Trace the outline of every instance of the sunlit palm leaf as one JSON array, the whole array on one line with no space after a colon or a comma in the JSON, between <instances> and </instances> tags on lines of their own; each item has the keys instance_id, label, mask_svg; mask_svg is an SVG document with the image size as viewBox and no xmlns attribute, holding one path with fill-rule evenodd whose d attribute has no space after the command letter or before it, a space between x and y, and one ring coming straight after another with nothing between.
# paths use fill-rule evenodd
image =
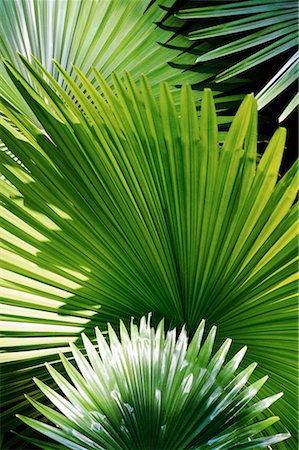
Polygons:
<instances>
[{"instance_id":1,"label":"sunlit palm leaf","mask_svg":"<svg viewBox=\"0 0 299 450\"><path fill-rule=\"evenodd\" d=\"M88 99L62 68L58 68L81 109L79 109L54 80L52 90L35 68L24 61L30 75L46 97L50 105L44 102L8 62L7 67L14 82L44 128L40 130L2 98L2 109L23 134L13 129L5 120L1 119L1 137L10 150L25 164L26 169L2 153L4 175L13 185L3 185L4 256L7 263L3 272L4 320L3 334L7 352L3 354L6 402L5 423L14 428L13 412L28 408L22 398L23 392L32 390L31 376L46 378L43 367L34 367L46 360L57 359L57 351L67 351L67 341L76 339L82 330L89 334L96 323L103 328L107 321L117 323L119 318L138 317L149 311L177 325L187 324L189 332L195 331L202 316L219 327L219 342L231 336L237 346L250 344L249 357L260 364L255 377L261 377L267 371L271 376L265 390L267 396L281 386L285 394L278 409L290 431L296 431L296 334L297 208L292 206L297 190L297 164L276 184L285 142L285 129L279 129L272 138L260 162L256 168L257 111L254 97L246 97L235 118L223 146L219 149L215 108L209 91L205 91L199 125L191 88L184 86L181 92L181 113L177 114L168 84L161 84L159 103L155 100L147 79L141 78L141 93L128 73L123 81L114 73L114 93L98 72L94 73L102 93L97 92L81 72L77 71Z\"/></svg>"},{"instance_id":2,"label":"sunlit palm leaf","mask_svg":"<svg viewBox=\"0 0 299 450\"><path fill-rule=\"evenodd\" d=\"M210 63L202 67L199 73L193 68L194 54L185 51L190 47L190 41L178 31L183 22L169 13L166 20L166 11L174 5L173 0L165 0L162 5L157 1L143 0L134 0L127 2L120 0L47 0L39 1L29 0L25 2L0 0L1 31L0 54L14 64L30 83L31 81L24 70L17 55L17 51L31 61L36 57L61 85L66 87L62 77L56 69L52 59L58 61L79 84L80 82L72 65L78 66L94 85L98 86L92 70L92 66L98 69L111 86L111 74L114 70L121 74L125 70L130 71L132 77L138 84L141 74L147 75L151 84L154 95L158 95L160 81L167 81L174 95L175 103L179 103L179 90L176 88L186 82L197 85L198 89L193 95L200 100L202 88L207 87L218 73L219 63L216 68ZM220 89L212 82L215 100L219 111L226 110L244 97L243 92L235 92L242 81L235 79L233 87L230 82L221 84ZM1 73L0 78L0 93L21 110L33 119L32 113L14 86L0 62ZM232 119L230 113L225 112L218 119L219 123L229 123ZM227 92L224 100L222 92Z\"/></svg>"},{"instance_id":3,"label":"sunlit palm leaf","mask_svg":"<svg viewBox=\"0 0 299 450\"><path fill-rule=\"evenodd\" d=\"M52 409L29 397L28 399L37 410L57 427L27 417L19 416L25 423L58 443L50 448L57 448L84 449L112 449L116 450L149 449L208 449L221 450L264 448L288 438L289 434L282 433L277 435L261 437L260 433L277 421L279 417L271 417L261 420L261 413L282 395L278 394L254 403L253 399L266 381L266 376L245 388L256 366L255 362L236 375L236 371L246 351L246 347L241 349L232 359L225 364L226 356L232 341L227 339L212 358L216 328L213 327L203 344L204 324L202 320L189 345L185 329L177 337L175 329L164 335L164 323L160 323L156 331L150 326L150 319L141 318L140 329L132 322L130 336L124 325L120 324L120 341L113 328L109 327L110 348L100 331L96 330L99 353L84 334L83 339L88 361L74 344L71 348L78 370L64 357L60 356L71 383L50 365L46 366L56 385L56 391L35 378L36 384L57 409ZM47 441L29 440L41 448L49 448ZM62 394L57 393L57 386Z\"/></svg>"},{"instance_id":4,"label":"sunlit palm leaf","mask_svg":"<svg viewBox=\"0 0 299 450\"><path fill-rule=\"evenodd\" d=\"M268 0L261 2L257 0L250 1L244 0L231 2L223 1L198 2L194 5L190 4L190 8L184 6L177 16L183 19L191 19L195 21L194 30L189 33L189 38L193 40L208 40L211 44L211 49L199 56L196 62L200 63L228 57L226 70L219 71L215 81L220 83L243 72L257 70L256 67L267 62L266 73L271 77L257 96L259 110L264 107L282 92L295 83L298 77L298 2L291 0L280 0L276 1ZM280 115L280 122L298 106L298 98L291 101ZM260 70L260 83L265 83L265 70ZM277 67L276 61L279 56L284 57L284 63ZM236 61L232 64L232 57L236 56Z\"/></svg>"},{"instance_id":5,"label":"sunlit palm leaf","mask_svg":"<svg viewBox=\"0 0 299 450\"><path fill-rule=\"evenodd\" d=\"M111 81L112 70L130 70L133 78L138 80L142 73L146 73L149 77L154 90L157 91L159 82L168 80L172 85L173 90L177 91L176 86L186 81L193 83L198 81L198 76L192 71L184 72L184 68L191 65L193 56L183 53L185 47L189 45L188 40L180 35L174 37L174 30L179 20L173 17L168 19L162 28L155 25L162 20L165 14L158 4L149 0L135 0L128 2L121 0L50 0L36 1L0 0L0 55L10 60L27 76L20 62L17 51L31 60L34 55L63 86L63 79L54 67L53 58L59 62L76 80L76 75L72 69L73 65L78 66L93 82L92 65L99 69L104 77ZM0 93L38 124L38 120L32 114L22 97L15 88L4 68L2 60L0 60ZM172 38L170 47L160 45ZM164 6L171 5L172 1L167 0ZM203 79L209 77L210 73L204 73Z\"/></svg>"},{"instance_id":6,"label":"sunlit palm leaf","mask_svg":"<svg viewBox=\"0 0 299 450\"><path fill-rule=\"evenodd\" d=\"M57 60L76 79L76 74L73 70L73 65L79 67L90 80L94 80L92 65L99 69L103 76L109 80L113 71L129 70L134 79L138 79L142 73L147 73L154 91L157 91L159 82L167 80L174 86L187 81L191 83L197 81L198 76L190 71L183 73L183 68L192 63L192 55L181 54L183 49L189 45L187 39L178 34L171 42L172 48L160 45L174 37L174 28L180 21L172 17L168 19L163 28L155 25L164 18L165 13L155 1L147 10L151 2L147 0L130 1L116 0L103 1L95 0L49 0L39 1L29 0L25 2L0 0L0 13L2 26L0 48L1 55L13 62L22 71L16 51L25 56L30 61L34 55L63 86L63 79L56 70L52 60ZM29 111L24 101L14 88L4 69L0 78L0 92L24 111ZM164 6L171 5L173 1L167 0Z\"/></svg>"}]
</instances>

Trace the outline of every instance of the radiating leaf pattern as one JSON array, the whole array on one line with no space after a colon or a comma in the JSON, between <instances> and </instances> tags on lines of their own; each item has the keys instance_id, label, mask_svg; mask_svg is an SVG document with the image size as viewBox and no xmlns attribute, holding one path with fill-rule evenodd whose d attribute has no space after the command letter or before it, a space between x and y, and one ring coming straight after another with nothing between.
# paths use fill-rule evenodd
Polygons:
<instances>
[{"instance_id":1,"label":"radiating leaf pattern","mask_svg":"<svg viewBox=\"0 0 299 450\"><path fill-rule=\"evenodd\" d=\"M17 53L23 54L31 63L35 56L60 84L67 89L63 78L56 69L52 59L58 61L79 84L80 82L73 67L78 67L96 87L98 86L91 67L97 68L112 87L111 73L116 70L121 75L125 70L129 71L133 79L138 83L141 75L146 74L156 97L159 93L159 82L167 81L174 96L175 104L179 103L179 88L185 81L199 88L193 93L197 100L201 98L201 91L212 84L217 109L224 112L218 119L219 123L231 123L231 112L225 111L233 106L245 96L243 92L234 92L243 81L234 79L234 87L230 82L221 84L220 89L212 82L219 69L219 64L215 67L211 64L204 65L199 72L193 69L194 55L190 50L190 40L180 32L182 21L174 17L173 13L167 15L166 11L175 5L173 0L163 0L162 5L159 1L141 0L131 0L127 3L123 0L50 0L36 1L0 0L1 32L0 55L13 63L29 82L32 82L24 70ZM0 60L0 93L38 124L38 119L34 117L22 97L15 89Z\"/></svg>"},{"instance_id":2,"label":"radiating leaf pattern","mask_svg":"<svg viewBox=\"0 0 299 450\"><path fill-rule=\"evenodd\" d=\"M227 61L225 70L221 67L215 80L220 83L241 73L260 69L260 81L266 85L257 93L258 107L261 109L288 88L296 83L298 76L298 2L293 0L265 0L261 2L257 0L250 1L246 0L229 2L225 1L212 1L187 2L187 5L183 5L177 16L182 19L192 19L195 23L193 29L189 34L190 40L209 41L212 47L197 58L196 62L200 63L230 57ZM299 104L298 97L291 99L279 116L279 121L283 121ZM277 67L277 60L279 56L284 57L284 63ZM266 71L258 66L267 62ZM265 84L265 74L272 74ZM232 57L236 57L236 61L232 64Z\"/></svg>"},{"instance_id":3,"label":"radiating leaf pattern","mask_svg":"<svg viewBox=\"0 0 299 450\"><path fill-rule=\"evenodd\" d=\"M50 446L43 440L28 440L41 448L55 448L86 449L112 449L116 450L147 449L206 449L221 450L264 448L288 438L289 434L285 433L269 436L265 430L280 419L274 416L260 421L261 413L281 397L281 393L259 401L253 399L267 380L266 376L251 384L249 380L255 368L255 362L236 374L247 347L243 348L227 362L226 357L232 341L228 338L212 357L216 328L212 328L203 343L205 322L200 323L189 345L185 329L177 336L176 329L167 332L165 337L163 320L156 329L150 327L150 317L141 319L139 330L132 320L129 334L124 324L120 323L120 341L110 325L109 330L110 347L100 331L96 329L98 350L84 334L83 339L88 359L72 344L72 351L77 368L61 355L61 359L70 382L51 366L47 365L48 370L56 385L55 390L35 378L36 385L54 405L55 410L29 397L33 406L53 424L47 424L28 417L18 416L26 424L58 443ZM259 436L263 430L266 436Z\"/></svg>"},{"instance_id":4,"label":"radiating leaf pattern","mask_svg":"<svg viewBox=\"0 0 299 450\"><path fill-rule=\"evenodd\" d=\"M90 80L95 82L91 66L96 67L106 79L111 80L111 73L116 70L120 73L128 69L132 76L137 81L144 72L148 76L154 91L158 91L158 82L167 81L174 87L186 81L190 83L198 82L198 75L191 71L182 71L185 67L192 64L192 56L182 51L189 46L188 40L180 34L174 37L174 30L181 22L171 16L161 28L156 25L165 17L165 12L158 3L147 0L135 0L127 2L120 0L53 0L33 1L1 0L0 4L1 28L0 54L11 61L26 76L16 52L20 53L32 62L32 56L36 57L51 74L64 86L63 78L55 69L53 59L57 60L76 80L76 75L72 65L78 66ZM0 81L0 93L25 112L30 113L22 97L18 94L2 66ZM164 7L171 6L173 0L165 0ZM171 38L171 48L163 45ZM207 78L207 74L202 77Z\"/></svg>"},{"instance_id":5,"label":"radiating leaf pattern","mask_svg":"<svg viewBox=\"0 0 299 450\"><path fill-rule=\"evenodd\" d=\"M27 412L27 403L22 397L24 392L38 394L31 381L32 376L48 380L41 362L57 359L58 352L67 352L69 339L76 340L82 331L89 335L96 324L103 329L107 321L117 324L119 318L140 317L151 310L155 321L165 316L167 324L186 325L189 334L194 332L202 318L219 327L218 343L231 336L236 347L249 344L248 358L260 364L252 376L255 381L267 372L271 378L265 387L265 395L271 395L279 387L285 393L278 410L287 428L294 434L297 426L296 415L297 257L297 206L293 204L297 190L297 163L277 182L286 134L284 129L277 130L260 161L256 166L257 114L256 102L252 95L247 96L236 115L223 145L219 147L215 107L209 89L204 92L199 123L193 95L189 85L181 88L181 110L178 114L168 83L159 85L160 99L156 100L146 77L142 77L137 86L128 72L123 79L113 73L113 90L95 69L94 75L101 90L97 91L79 69L75 69L82 84L85 94L61 66L56 65L70 91L70 97L48 73L52 88L32 65L23 60L28 73L47 99L48 105L9 62L5 63L11 78L42 125L43 131L1 97L1 108L19 131L1 118L1 138L13 154L23 162L24 167L5 154L1 154L5 176L11 184L3 183L3 229L5 266L3 272L4 319L3 336L7 350L3 355L5 421L9 427L16 427L13 412Z\"/></svg>"}]
</instances>

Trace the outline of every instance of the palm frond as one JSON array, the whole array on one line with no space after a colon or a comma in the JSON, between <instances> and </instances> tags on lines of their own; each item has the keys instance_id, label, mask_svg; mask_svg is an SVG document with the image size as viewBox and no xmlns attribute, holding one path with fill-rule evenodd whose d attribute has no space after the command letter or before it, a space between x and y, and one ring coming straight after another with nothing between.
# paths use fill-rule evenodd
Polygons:
<instances>
[{"instance_id":1,"label":"palm frond","mask_svg":"<svg viewBox=\"0 0 299 450\"><path fill-rule=\"evenodd\" d=\"M55 426L27 417L19 416L24 423L58 443L49 447L46 441L26 439L41 448L57 448L84 449L112 449L116 450L147 449L239 449L264 448L288 438L289 434L282 433L272 436L259 434L278 420L278 416L260 420L261 413L280 397L281 393L259 401L253 400L266 381L267 376L251 384L249 380L256 366L255 362L239 373L235 374L247 348L243 348L231 359L225 363L231 340L227 339L212 358L216 327L211 329L206 339L202 344L205 324L202 320L189 345L185 328L177 337L175 328L165 335L163 320L156 329L151 328L149 315L147 322L145 317L141 318L139 330L132 320L130 336L122 321L120 325L120 341L110 325L109 330L110 348L100 330L96 329L98 350L84 334L83 339L88 359L72 344L72 351L77 368L61 355L61 359L70 382L50 365L46 366L56 385L56 391L35 378L37 386L56 408L46 406L27 396L31 404Z\"/></svg>"},{"instance_id":2,"label":"palm frond","mask_svg":"<svg viewBox=\"0 0 299 450\"><path fill-rule=\"evenodd\" d=\"M83 91L61 66L56 65L70 91L70 96L47 72L52 88L34 66L23 60L28 73L42 94L38 94L9 62L5 63L11 78L42 126L43 131L1 96L1 108L18 129L14 129L5 119L1 119L1 138L14 155L23 162L24 167L5 154L1 154L4 175L11 184L3 183L3 251L5 266L3 271L4 323L2 332L6 352L2 354L4 385L5 423L13 429L16 425L13 415L17 411L26 414L27 405L22 396L24 391L37 393L31 382L32 375L47 381L42 362L57 360L58 352L69 352L68 341L75 341L83 330L90 335L96 323L103 330L107 321L117 325L119 318L140 317L152 310L154 321L165 317L167 324L186 325L189 333L194 333L202 317L219 327L218 343L231 336L236 346L249 345L249 357L260 364L252 377L258 379L265 370L271 375L264 392L269 396L279 385L285 393L278 409L288 429L295 434L297 425L295 408L297 392L296 362L297 314L297 207L293 203L296 196L298 167L296 163L277 183L286 135L284 128L278 129L257 166L257 104L252 95L247 96L234 119L223 146L219 146L215 106L209 89L204 92L199 123L193 95L189 85L181 88L181 112L177 112L170 88L165 82L160 85L160 97L157 101L146 77L142 77L138 87L130 74L124 73L124 79L113 73L113 90L95 69L94 76L100 88L99 92L80 70L76 69Z\"/></svg>"},{"instance_id":3,"label":"palm frond","mask_svg":"<svg viewBox=\"0 0 299 450\"><path fill-rule=\"evenodd\" d=\"M180 85L186 81L193 83L197 81L197 73L182 70L192 64L192 55L183 52L189 45L188 40L180 34L173 35L180 21L171 16L161 28L156 25L163 19L165 13L156 1L142 0L126 2L119 0L100 1L96 0L47 0L39 1L29 0L25 2L0 0L0 14L2 18L0 53L3 57L9 60L27 77L17 53L21 54L31 61L36 57L61 85L65 86L63 78L56 69L52 59L58 61L71 75L74 79L78 79L72 66L78 66L91 81L95 82L92 65L101 71L103 77L111 84L111 73L116 70L120 73L128 69L134 79L138 80L142 73L146 73L155 93L161 81L168 81L176 92L175 86ZM11 82L2 64L0 80L0 92L4 96L22 111L30 115L30 110ZM164 6L171 5L172 0L166 0ZM160 45L168 42L171 38L171 45Z\"/></svg>"},{"instance_id":4,"label":"palm frond","mask_svg":"<svg viewBox=\"0 0 299 450\"><path fill-rule=\"evenodd\" d=\"M176 16L182 19L192 19L194 29L188 34L191 40L207 41L211 43L211 47L208 51L204 52L197 58L196 62L201 63L218 59L228 58L225 70L219 71L215 81L220 83L241 73L256 70L257 66L267 63L266 72L270 77L266 84L257 94L258 106L261 109L296 82L298 75L298 2L293 0L279 1L268 0L261 2L257 0L251 1L244 0L231 2L223 1L211 2L198 2L188 8L184 7ZM298 105L298 98L292 100L280 114L279 121L284 120ZM259 77L260 83L264 83L265 71L260 69L263 78ZM232 63L234 56L236 60Z\"/></svg>"},{"instance_id":5,"label":"palm frond","mask_svg":"<svg viewBox=\"0 0 299 450\"><path fill-rule=\"evenodd\" d=\"M2 40L0 40L0 55L14 65L35 88L33 81L27 74L17 55L18 52L32 62L37 59L64 88L68 89L63 78L53 63L53 59L58 62L80 86L80 80L73 66L77 66L98 89L97 81L93 74L92 66L96 68L113 88L111 73L116 70L121 75L126 69L138 85L141 74L145 74L148 78L155 96L159 96L159 83L167 81L174 96L175 103L179 104L179 86L186 82L197 86L197 90L193 92L196 99L201 100L201 92L206 86L213 89L217 110L223 112L218 117L218 121L225 131L232 118L231 110L244 98L244 93L237 91L243 80L234 79L234 86L229 80L218 86L212 81L218 73L219 65L209 64L202 66L199 73L194 67L194 54L189 41L182 33L182 22L173 15L173 0L164 0L162 5L158 1L142 0L126 2L122 0L64 0L43 0L42 2L31 0L25 2L0 0L0 14L2 18ZM0 93L9 101L38 124L30 109L11 81L0 60Z\"/></svg>"}]
</instances>

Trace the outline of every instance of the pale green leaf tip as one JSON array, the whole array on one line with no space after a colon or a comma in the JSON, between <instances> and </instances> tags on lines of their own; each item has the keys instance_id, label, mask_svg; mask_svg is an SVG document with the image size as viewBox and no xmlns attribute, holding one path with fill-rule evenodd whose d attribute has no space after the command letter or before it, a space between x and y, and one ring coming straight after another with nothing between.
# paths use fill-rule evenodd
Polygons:
<instances>
[{"instance_id":1,"label":"pale green leaf tip","mask_svg":"<svg viewBox=\"0 0 299 450\"><path fill-rule=\"evenodd\" d=\"M32 64L30 62L23 54L19 53L18 54L18 55L22 62L25 66L29 66L29 67L33 68Z\"/></svg>"},{"instance_id":2,"label":"pale green leaf tip","mask_svg":"<svg viewBox=\"0 0 299 450\"><path fill-rule=\"evenodd\" d=\"M226 80L226 77L224 76L223 75L224 72L221 73L216 75L216 76L214 80L216 83L220 83L225 80Z\"/></svg>"},{"instance_id":3,"label":"pale green leaf tip","mask_svg":"<svg viewBox=\"0 0 299 450\"><path fill-rule=\"evenodd\" d=\"M66 361L66 358L64 354L60 352L59 353L59 357L63 362L64 358Z\"/></svg>"},{"instance_id":4,"label":"pale green leaf tip","mask_svg":"<svg viewBox=\"0 0 299 450\"><path fill-rule=\"evenodd\" d=\"M76 346L73 342L69 342L69 346L72 351L74 351L78 350Z\"/></svg>"},{"instance_id":5,"label":"pale green leaf tip","mask_svg":"<svg viewBox=\"0 0 299 450\"><path fill-rule=\"evenodd\" d=\"M30 56L37 66L40 67L40 68L45 70L44 67L37 57L32 53L30 53Z\"/></svg>"}]
</instances>

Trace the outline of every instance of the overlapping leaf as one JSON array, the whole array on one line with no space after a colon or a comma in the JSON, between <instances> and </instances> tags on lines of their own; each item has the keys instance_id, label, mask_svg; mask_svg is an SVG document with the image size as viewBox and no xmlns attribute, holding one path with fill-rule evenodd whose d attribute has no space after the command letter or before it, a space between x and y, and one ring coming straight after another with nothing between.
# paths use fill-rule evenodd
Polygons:
<instances>
[{"instance_id":1,"label":"overlapping leaf","mask_svg":"<svg viewBox=\"0 0 299 450\"><path fill-rule=\"evenodd\" d=\"M30 61L34 55L50 73L64 86L64 81L52 62L54 58L76 79L78 78L72 68L75 64L91 81L95 82L91 66L96 67L106 79L111 80L111 73L116 70L120 73L127 69L137 81L142 73L147 73L154 91L157 91L159 82L167 80L174 87L186 81L193 84L198 78L194 72L182 70L192 63L192 56L182 51L189 46L188 40L180 35L174 36L174 31L180 21L171 16L162 28L156 25L163 19L165 13L156 2L144 0L125 2L121 0L100 1L96 0L50 0L38 1L30 0L21 2L0 0L1 30L0 54L11 61L26 76L17 54L18 51ZM28 107L14 87L2 66L0 81L0 92L16 105L24 112L30 113ZM171 46L162 45L172 38ZM167 0L163 6L171 5L173 1Z\"/></svg>"},{"instance_id":2,"label":"overlapping leaf","mask_svg":"<svg viewBox=\"0 0 299 450\"><path fill-rule=\"evenodd\" d=\"M211 81L216 76L219 64L215 67L210 63L201 68L200 72L195 71L193 65L194 55L190 49L190 42L180 31L182 21L174 17L173 13L167 15L165 10L173 11L174 0L164 0L162 5L158 1L142 0L134 0L127 2L120 0L64 0L45 0L41 1L28 0L20 2L16 0L0 0L1 32L0 55L12 62L31 84L32 81L20 63L17 52L23 55L31 62L35 56L63 87L67 88L63 79L53 64L53 58L80 84L80 80L73 68L75 64L97 88L98 86L92 70L93 65L112 86L111 74L114 70L121 74L125 70L129 71L133 79L138 83L141 75L145 74L149 79L154 95L158 95L160 82L167 81L174 95L175 103L179 103L179 90L176 88L186 82L197 85L199 89L194 94L197 99L201 97L201 92ZM4 96L33 120L32 113L14 86L0 61L0 92ZM220 89L216 89L213 82L215 100L219 110L226 110L228 106L241 100L245 94L236 91L241 81L235 79L233 87L230 82L222 84ZM226 112L218 119L220 123L230 123L231 113ZM224 100L222 92L227 92Z\"/></svg>"},{"instance_id":3,"label":"overlapping leaf","mask_svg":"<svg viewBox=\"0 0 299 450\"><path fill-rule=\"evenodd\" d=\"M191 19L195 22L194 30L189 33L189 39L203 41L208 40L211 44L211 48L199 56L196 62L200 63L230 57L226 64L226 69L219 70L215 81L220 83L243 72L261 70L259 80L263 87L257 94L258 106L261 109L289 87L295 84L298 77L298 2L291 0L266 0L262 2L257 0L251 1L246 0L229 2L228 1L197 2L193 4L184 5L177 16L183 19ZM298 97L291 98L288 92L288 103L280 114L279 121L284 120L298 105ZM259 66L267 62L266 70L262 70ZM265 73L269 77L265 85ZM279 57L283 58L277 63ZM236 60L232 63L234 56Z\"/></svg>"},{"instance_id":4,"label":"overlapping leaf","mask_svg":"<svg viewBox=\"0 0 299 450\"><path fill-rule=\"evenodd\" d=\"M28 398L34 407L53 424L46 424L29 417L19 416L24 423L58 443L53 445L43 440L28 440L42 449L56 448L85 449L112 449L116 450L147 449L208 449L221 450L264 448L288 438L290 434L282 433L269 437L265 430L280 419L274 416L260 421L261 413L280 397L281 393L259 401L254 398L266 381L266 376L245 388L256 366L255 362L239 373L235 374L247 348L242 348L229 362L225 361L231 342L228 338L212 358L216 327L213 327L202 344L205 322L200 323L189 345L185 328L177 338L175 328L165 335L163 321L159 324L156 331L150 324L150 318L142 317L139 330L132 320L130 336L122 321L120 325L120 341L113 328L109 327L110 348L100 330L96 330L98 351L84 334L83 339L88 359L73 344L72 351L78 370L65 357L61 357L70 382L50 365L46 366L56 385L55 390L35 378L36 385L54 405L54 409ZM261 437L261 431L267 434Z\"/></svg>"},{"instance_id":5,"label":"overlapping leaf","mask_svg":"<svg viewBox=\"0 0 299 450\"><path fill-rule=\"evenodd\" d=\"M256 167L257 112L255 98L247 96L234 119L224 145L219 148L215 108L210 91L205 91L201 107L200 125L190 86L181 89L181 113L177 113L169 86L161 83L159 102L155 99L146 77L141 78L140 90L127 72L122 81L117 74L113 75L114 91L96 70L94 75L101 90L97 91L80 70L75 69L84 89L85 94L62 68L57 66L70 91L71 98L48 73L52 88L32 65L24 60L28 73L47 99L47 105L11 64L7 63L8 73L45 130L37 127L2 97L2 108L20 132L1 119L1 138L24 166L2 153L4 174L11 184L3 183L3 212L5 268L3 272L4 320L4 345L8 348L2 359L6 362L2 371L5 384L5 421L10 428L15 426L13 414L28 407L22 396L25 391L38 395L31 383L31 376L47 379L41 362L58 358L56 353L67 351L69 339L75 340L83 329L89 334L95 323L104 328L106 321L117 323L119 318L138 317L151 310L156 318L165 317L168 324L185 325L190 333L195 331L202 317L219 327L219 341L232 336L236 346L249 345L249 358L258 362L256 377L267 371L271 377L265 388L266 396L281 387L285 394L278 411L291 433L296 431L296 334L297 208L293 204L297 189L297 163L277 184L277 179L285 142L285 129L279 129L272 138L260 162ZM80 108L72 100L74 95Z\"/></svg>"}]
</instances>

